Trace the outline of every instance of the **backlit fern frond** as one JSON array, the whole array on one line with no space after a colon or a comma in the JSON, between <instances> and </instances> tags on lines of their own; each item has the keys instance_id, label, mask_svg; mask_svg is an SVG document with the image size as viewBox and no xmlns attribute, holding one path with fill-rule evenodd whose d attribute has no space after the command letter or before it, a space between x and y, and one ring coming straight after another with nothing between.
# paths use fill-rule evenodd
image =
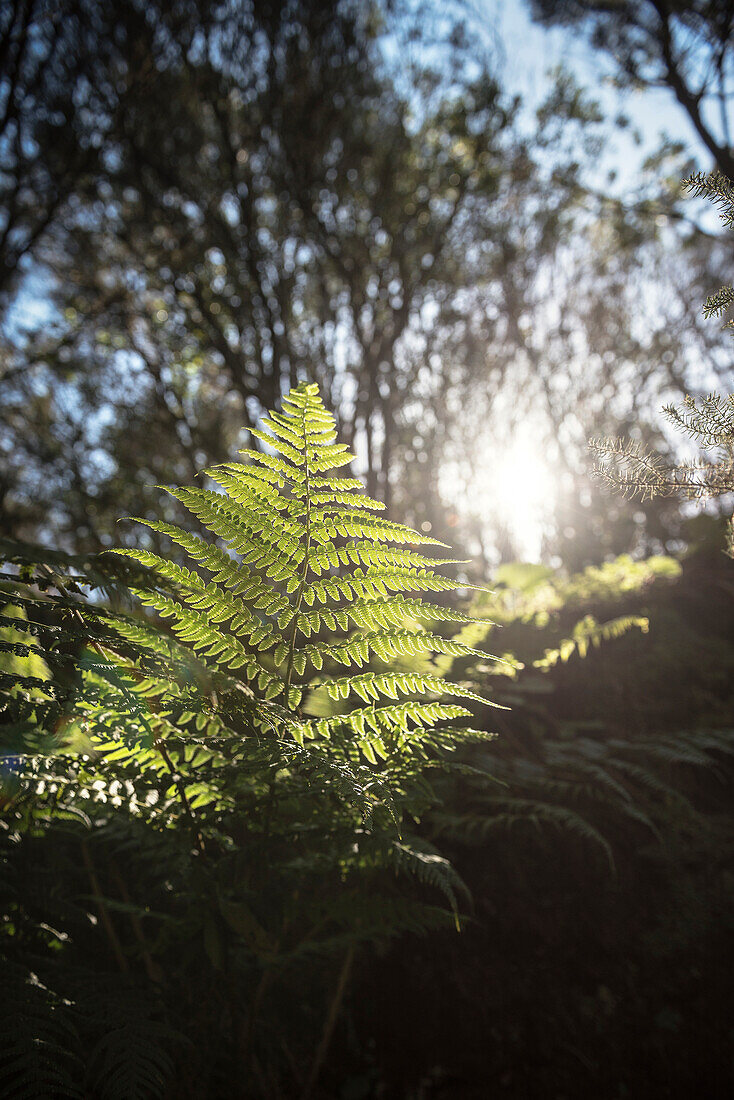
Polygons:
<instances>
[{"instance_id":1,"label":"backlit fern frond","mask_svg":"<svg viewBox=\"0 0 734 1100\"><path fill-rule=\"evenodd\" d=\"M130 599L129 584L145 584L145 571L127 562L73 556L19 544L2 543L0 547L4 564L0 572L0 725L2 729L2 752L54 752L75 742L78 749L84 741L78 721L84 716L91 727L116 693L127 703L130 689L142 677L142 664L162 675L169 666L170 648L155 630L86 597L91 591L115 600ZM113 617L119 620L120 629L132 632L126 642L108 624ZM124 682L123 667L136 668L134 679Z\"/></svg>"},{"instance_id":2,"label":"backlit fern frond","mask_svg":"<svg viewBox=\"0 0 734 1100\"><path fill-rule=\"evenodd\" d=\"M245 677L257 699L279 706L278 723L296 742L351 741L371 760L436 742L436 727L472 715L465 702L483 705L485 699L440 677L364 669L373 658L388 663L393 657L425 651L455 654L472 652L468 647L439 638L420 625L424 621L462 619L448 609L429 604L420 593L445 593L461 586L434 571L437 566L456 563L454 559L425 556L418 545L444 545L377 514L383 503L366 497L358 480L333 475L354 458L336 439L335 420L322 403L316 386L303 384L283 400L283 412L271 412L254 434L267 450L244 450L247 463L227 463L205 471L215 488L178 488L170 491L223 546L166 523L143 520L155 531L169 536L192 560L186 568L145 550L118 550L159 576L162 584L135 590L142 602L170 622L174 634L207 667ZM334 700L351 700L352 706L334 717L309 716L305 693L310 701L323 692ZM338 678L319 672L338 665L353 671ZM262 713L254 711L255 727L263 725Z\"/></svg>"},{"instance_id":3,"label":"backlit fern frond","mask_svg":"<svg viewBox=\"0 0 734 1100\"><path fill-rule=\"evenodd\" d=\"M591 647L597 647L603 642L620 638L630 630L635 628L647 633L649 626L647 617L630 615L621 616L604 623L598 623L593 616L587 615L575 625L570 637L562 639L558 645L545 651L543 657L533 662L534 667L545 669L551 668L560 661L565 663L573 653L578 653L583 659Z\"/></svg>"}]
</instances>

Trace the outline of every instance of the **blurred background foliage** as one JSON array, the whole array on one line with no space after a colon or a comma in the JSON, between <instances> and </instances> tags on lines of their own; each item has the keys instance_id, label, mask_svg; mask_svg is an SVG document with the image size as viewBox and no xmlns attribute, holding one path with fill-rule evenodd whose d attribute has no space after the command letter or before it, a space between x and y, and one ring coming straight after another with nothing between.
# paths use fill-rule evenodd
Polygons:
<instances>
[{"instance_id":1,"label":"blurred background foliage","mask_svg":"<svg viewBox=\"0 0 734 1100\"><path fill-rule=\"evenodd\" d=\"M511 708L475 713L496 741L466 749L414 799L414 825L427 857L407 887L400 866L356 861L351 846L360 813L329 794L335 779L304 763L267 841L247 834L247 817L212 808L222 859L207 873L190 857L191 835L163 770L146 770L150 816L124 812L138 771L123 760L103 775L79 755L40 763L38 798L19 799L14 756L3 756L3 943L12 990L2 1009L6 1049L38 1066L30 1096L227 1096L247 1063L246 1095L360 1097L727 1097L734 1086L731 973L734 584L717 507L702 515L675 497L626 501L592 480L588 438L625 436L669 465L689 456L659 417L660 404L731 388L732 337L700 312L705 299L731 280L727 230L680 187L692 171L734 173L730 128L734 5L728 0L509 4L515 39L561 43L537 87L519 88L517 71L543 62L502 47L508 11L492 3L152 0L18 0L0 11L0 527L4 541L2 684L21 673L73 692L90 638L75 617L75 600L134 613L125 593L133 574L96 554L134 537L120 516L160 517L156 484L191 482L204 466L230 458L285 389L304 378L318 382L371 494L385 500L391 518L424 528L474 559L464 576L494 590L460 606L498 625L469 624L459 637L508 661L438 658L439 669ZM43 629L56 631L55 607L64 605L68 632L50 664L23 649L18 581L30 586ZM239 779L236 762L206 779L267 801L267 758ZM286 833L295 812L311 823L309 841L294 849ZM458 936L446 889L464 914ZM327 1035L317 1081L309 1076Z\"/></svg>"},{"instance_id":2,"label":"blurred background foliage","mask_svg":"<svg viewBox=\"0 0 734 1100\"><path fill-rule=\"evenodd\" d=\"M303 376L321 383L371 492L413 523L429 522L476 555L479 570L528 552L527 542L575 568L614 552L664 547L679 538L677 510L659 505L629 506L588 486L587 438L635 433L660 450L670 448L656 412L663 399L726 385L732 357L718 330L700 317L700 303L723 280L727 258L721 236L681 194L680 181L693 167L712 167L707 146L683 141L688 116L682 104L676 133L633 142L635 98L621 111L604 87L585 89L572 65L551 71L534 103L515 94L516 66L503 59L492 10L394 0L384 4L247 2L33 3L6 6L0 26L4 63L0 144L2 163L2 380L0 505L4 533L87 551L109 544L119 514L146 514L153 483L188 482L208 463L225 458L284 389ZM682 80L724 80L715 119L727 120L728 20L721 4L700 4L696 43L678 42ZM531 495L531 508L495 486L515 480ZM649 76L675 102L678 84L655 69ZM568 5L580 29L586 4Z\"/></svg>"}]
</instances>

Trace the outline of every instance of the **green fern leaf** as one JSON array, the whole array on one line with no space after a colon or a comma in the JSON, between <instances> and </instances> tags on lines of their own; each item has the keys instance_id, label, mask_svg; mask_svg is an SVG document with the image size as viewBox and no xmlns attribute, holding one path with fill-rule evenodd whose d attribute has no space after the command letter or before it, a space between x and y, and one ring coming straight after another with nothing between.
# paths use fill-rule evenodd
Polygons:
<instances>
[{"instance_id":1,"label":"green fern leaf","mask_svg":"<svg viewBox=\"0 0 734 1100\"><path fill-rule=\"evenodd\" d=\"M383 504L364 495L359 480L330 475L353 458L337 440L334 418L323 405L316 386L301 385L286 395L281 412L271 412L252 434L264 450L244 450L245 463L225 463L204 472L219 488L171 488L170 493L190 511L216 541L210 542L167 523L146 521L152 529L169 537L191 557L191 566L175 564L146 550L121 551L160 578L159 586L135 589L140 601L170 622L178 642L194 651L207 668L243 672L257 697L284 705L281 723L298 743L330 738L349 729L370 762L385 752L381 739L396 730L402 737L410 728L413 747L420 741L420 732L471 712L441 701L455 696L484 705L485 699L440 677L399 672L369 672L310 682L326 663L362 668L374 657L387 664L395 657L419 653L466 654L475 651L417 628L420 620L466 620L463 615L402 593L446 593L464 587L436 572L439 566L458 563L456 559L432 558L414 550L420 544L439 548L445 544L376 514ZM297 711L306 689L348 706L344 715L310 721ZM344 640L320 641L325 632L345 634ZM375 706L380 698L396 705Z\"/></svg>"}]
</instances>

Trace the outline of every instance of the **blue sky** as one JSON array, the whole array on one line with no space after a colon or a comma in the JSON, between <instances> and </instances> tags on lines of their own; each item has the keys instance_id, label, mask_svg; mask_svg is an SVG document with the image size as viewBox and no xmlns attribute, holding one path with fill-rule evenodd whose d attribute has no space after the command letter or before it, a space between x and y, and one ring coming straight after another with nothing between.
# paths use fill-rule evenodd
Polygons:
<instances>
[{"instance_id":1,"label":"blue sky","mask_svg":"<svg viewBox=\"0 0 734 1100\"><path fill-rule=\"evenodd\" d=\"M628 115L634 128L639 129L643 139L641 147L635 146L629 134L620 133L609 155L609 167L615 168L631 182L641 159L658 145L661 133L689 144L693 153L701 154L700 144L686 114L675 101L670 91L660 89L621 93L612 87L608 79L614 68L612 60L588 47L583 38L561 28L545 29L532 22L525 0L475 0L475 10L485 17L499 44L502 82L507 90L520 94L529 108L538 106L548 91L548 71L562 63L574 73L582 86L590 90L612 116L620 111ZM705 157L701 168L711 167Z\"/></svg>"}]
</instances>

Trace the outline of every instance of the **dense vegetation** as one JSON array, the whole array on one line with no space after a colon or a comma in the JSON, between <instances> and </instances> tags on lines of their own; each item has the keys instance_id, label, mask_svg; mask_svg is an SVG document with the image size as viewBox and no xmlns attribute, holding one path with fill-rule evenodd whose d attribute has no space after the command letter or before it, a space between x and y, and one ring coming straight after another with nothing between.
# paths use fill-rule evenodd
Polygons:
<instances>
[{"instance_id":1,"label":"dense vegetation","mask_svg":"<svg viewBox=\"0 0 734 1100\"><path fill-rule=\"evenodd\" d=\"M425 558L408 545L438 542L378 516L383 504L358 492L361 482L331 473L354 458L337 439L315 385L293 390L255 434L269 449L246 452L247 464L229 463L205 472L218 489L190 488L171 491L223 546L160 520L147 524L186 550L197 572L145 550L116 552L154 571L130 592L173 624L174 640L146 622L68 597L88 578L49 578L38 593L45 569L22 561L3 620L2 650L13 657L4 677L6 737L17 737L17 791L9 790L8 841L10 880L30 863L27 850L61 822L81 820L93 835L115 835L104 866L118 866L117 844L128 847L135 836L165 896L132 898L126 884L142 882L138 865L118 879L147 979L164 982L172 967L156 958L160 934L170 951L196 937L213 970L226 970L229 990L216 1023L232 1037L228 1062L249 1080L256 1064L269 1079L273 1054L260 1053L261 1008L272 1007L268 987L303 978L311 960L346 951L340 982L306 1088L316 1080L357 942L380 932L428 925L440 915L394 898L385 871L404 869L442 890L456 911L455 874L425 841L413 846L403 824L430 800L428 774L445 752L483 732L455 725L482 696L425 668L392 668L391 658L426 653L467 656L482 652L419 627L422 620L444 622L466 616L416 597L417 592L449 592L458 586L430 569L451 560ZM94 991L97 960L67 959L63 945L79 935L35 920L24 889L11 904L7 927L18 979L4 1075L11 1093L84 1092L54 1037L63 1026L83 1044L72 1017L86 1009L75 982ZM84 1072L85 1086L120 1095L158 1094L171 1083L170 1053L146 1024L139 1052L128 1049L138 1008L133 998L130 1019L104 1027ZM114 959L123 974L135 973L98 885L98 851L82 833L76 842ZM34 1034L43 1003L26 955L39 931L60 946L61 974L44 989L47 1035ZM226 1089L226 1076L204 1082L199 1071L197 1087L211 1094ZM169 862L181 865L182 883L166 883ZM164 925L143 931L143 920L153 908ZM39 1037L46 1057L40 1071L32 1055ZM173 893L174 910L164 918L166 888ZM271 1020L265 1042L284 1038ZM324 713L325 700L339 704L334 713Z\"/></svg>"},{"instance_id":2,"label":"dense vegetation","mask_svg":"<svg viewBox=\"0 0 734 1100\"><path fill-rule=\"evenodd\" d=\"M734 604L730 565L720 551L721 528L702 526L696 551L680 565L665 559L634 563L624 558L565 580L537 567L507 568L491 604L504 640L526 665L515 677L492 675L493 697L512 706L492 723L500 738L466 758L492 776L472 775L449 782L442 804L425 821L426 832L452 861L473 895L470 917L459 938L443 933L388 952L360 974L353 1004L356 1034L374 1037L374 1054L364 1060L366 1074L394 1083L387 1095L532 1097L536 1095L686 1097L698 1091L721 1098L730 1091L731 1005L727 974L732 964L732 695ZM587 634L590 615L600 623L643 613L649 625L566 660L555 660L565 641ZM472 682L488 683L487 671L472 674Z\"/></svg>"},{"instance_id":3,"label":"dense vegetation","mask_svg":"<svg viewBox=\"0 0 734 1100\"><path fill-rule=\"evenodd\" d=\"M208 472L226 491L178 490L189 509L239 555L169 524L150 520L204 569L194 572L146 550L126 552L146 569L135 578L104 555L93 563L14 548L4 575L5 728L4 935L4 1087L9 1096L219 1096L241 1080L244 1095L311 1095L322 1078L326 1095L408 1094L429 1082L439 1095L482 1095L489 1082L519 1097L541 1085L581 1097L603 1075L615 1097L638 1081L646 1050L634 1047L625 1066L614 1065L621 1044L656 1039L648 1095L667 1095L666 1073L681 1031L711 1019L711 1031L676 1060L678 1081L724 1080L726 1017L720 977L730 930L732 831L726 807L731 791L732 588L712 540L680 566L671 558L622 558L565 580L541 566L504 566L494 593L478 594L463 612L425 603L412 593L455 589L428 566L447 563L398 544L434 541L379 518L354 481L328 472L350 460L313 388L303 387L269 418L268 450ZM175 638L147 620L81 596L104 586L109 598L129 590L174 623ZM686 992L701 979L715 983L706 1005ZM465 624L450 635L425 631L420 620L443 626L458 619ZM452 980L435 983L431 961L437 951ZM491 731L501 738L485 748L466 745ZM484 652L486 637L501 639L502 656ZM573 986L559 979L575 952Z\"/></svg>"}]
</instances>

